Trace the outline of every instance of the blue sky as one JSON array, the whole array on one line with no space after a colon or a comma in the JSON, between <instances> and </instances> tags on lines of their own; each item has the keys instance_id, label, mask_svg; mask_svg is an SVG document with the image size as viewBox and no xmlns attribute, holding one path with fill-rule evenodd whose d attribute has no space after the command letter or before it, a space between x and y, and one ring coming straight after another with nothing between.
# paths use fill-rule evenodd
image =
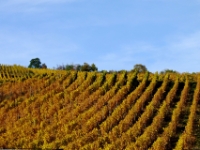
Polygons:
<instances>
[{"instance_id":1,"label":"blue sky","mask_svg":"<svg viewBox=\"0 0 200 150\"><path fill-rule=\"evenodd\" d=\"M200 0L120 0L116 1L100 0L0 0L0 64L16 64L28 66L31 59L39 57L42 63L46 63L49 69L62 64L82 64L86 62L90 64L95 63L99 70L120 70L122 69L131 70L135 64L142 64L146 66L148 70L152 72L161 71L165 69L172 69L181 72L200 72Z\"/></svg>"}]
</instances>

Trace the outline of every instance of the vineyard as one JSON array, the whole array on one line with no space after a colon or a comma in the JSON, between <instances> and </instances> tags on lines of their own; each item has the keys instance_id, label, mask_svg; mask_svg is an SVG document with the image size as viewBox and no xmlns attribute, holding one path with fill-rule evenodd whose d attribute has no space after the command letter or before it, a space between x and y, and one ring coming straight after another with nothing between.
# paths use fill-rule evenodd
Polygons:
<instances>
[{"instance_id":1,"label":"vineyard","mask_svg":"<svg viewBox=\"0 0 200 150\"><path fill-rule=\"evenodd\" d=\"M126 72L128 71L111 73L105 72L64 71L45 69L33 69L17 66L0 65L0 148L27 148L79 150L148 150L164 150L173 149L177 150L186 149L200 149L200 75L187 73L183 74L167 73L169 74Z\"/></svg>"}]
</instances>

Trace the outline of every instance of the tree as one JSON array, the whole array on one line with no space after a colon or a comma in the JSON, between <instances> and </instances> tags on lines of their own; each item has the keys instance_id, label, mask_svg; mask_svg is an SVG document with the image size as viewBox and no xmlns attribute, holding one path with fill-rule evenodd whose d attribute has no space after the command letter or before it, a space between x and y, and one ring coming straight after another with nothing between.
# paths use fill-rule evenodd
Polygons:
<instances>
[{"instance_id":1,"label":"tree","mask_svg":"<svg viewBox=\"0 0 200 150\"><path fill-rule=\"evenodd\" d=\"M98 69L94 63L91 65L91 71L98 71Z\"/></svg>"},{"instance_id":2,"label":"tree","mask_svg":"<svg viewBox=\"0 0 200 150\"><path fill-rule=\"evenodd\" d=\"M61 65L57 66L57 68L55 69L60 70L64 70L71 71L69 70L82 71L98 71L98 69L94 63L91 65L89 65L89 64L85 62L83 65L77 64L73 64Z\"/></svg>"},{"instance_id":3,"label":"tree","mask_svg":"<svg viewBox=\"0 0 200 150\"><path fill-rule=\"evenodd\" d=\"M32 58L28 67L31 68L41 68L41 62L39 58L34 58L33 60Z\"/></svg>"},{"instance_id":4,"label":"tree","mask_svg":"<svg viewBox=\"0 0 200 150\"><path fill-rule=\"evenodd\" d=\"M88 63L84 63L81 67L81 71L91 71L91 67Z\"/></svg>"},{"instance_id":5,"label":"tree","mask_svg":"<svg viewBox=\"0 0 200 150\"><path fill-rule=\"evenodd\" d=\"M79 63L77 66L76 64L76 69L77 71L81 71L81 65Z\"/></svg>"},{"instance_id":6,"label":"tree","mask_svg":"<svg viewBox=\"0 0 200 150\"><path fill-rule=\"evenodd\" d=\"M79 64L67 64L65 68L65 70L69 71L70 70L82 71L81 70L81 65Z\"/></svg>"},{"instance_id":7,"label":"tree","mask_svg":"<svg viewBox=\"0 0 200 150\"><path fill-rule=\"evenodd\" d=\"M44 62L41 66L41 68L46 69L47 69L47 66Z\"/></svg>"},{"instance_id":8,"label":"tree","mask_svg":"<svg viewBox=\"0 0 200 150\"><path fill-rule=\"evenodd\" d=\"M141 64L138 64L134 65L134 67L132 71L144 72L148 71L146 67L147 66L145 66Z\"/></svg>"},{"instance_id":9,"label":"tree","mask_svg":"<svg viewBox=\"0 0 200 150\"><path fill-rule=\"evenodd\" d=\"M74 70L74 65L72 64L70 65L66 65L66 70Z\"/></svg>"},{"instance_id":10,"label":"tree","mask_svg":"<svg viewBox=\"0 0 200 150\"><path fill-rule=\"evenodd\" d=\"M170 69L165 69L165 70L160 72L161 74L170 73L179 73L177 71Z\"/></svg>"}]
</instances>

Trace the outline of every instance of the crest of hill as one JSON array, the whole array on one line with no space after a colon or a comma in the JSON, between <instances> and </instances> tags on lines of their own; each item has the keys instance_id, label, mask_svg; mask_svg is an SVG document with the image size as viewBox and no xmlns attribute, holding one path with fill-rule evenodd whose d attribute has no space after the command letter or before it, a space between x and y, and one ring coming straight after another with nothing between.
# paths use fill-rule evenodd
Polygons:
<instances>
[{"instance_id":1,"label":"crest of hill","mask_svg":"<svg viewBox=\"0 0 200 150\"><path fill-rule=\"evenodd\" d=\"M185 139L184 129L187 128L188 132L195 134L186 138L190 143L183 143L187 146L193 145L200 146L200 131L198 127L199 123L195 121L200 119L200 107L198 102L200 79L198 74L181 73L153 73L147 72L143 73L123 71L119 72L98 72L55 70L45 69L33 69L15 65L11 66L5 65L0 65L0 148L9 148L56 149L60 148L68 150L73 149L123 149L126 147L132 149L132 147L143 146L143 149L151 148L151 146L158 146L160 142L157 140L166 126L166 132L172 133L172 137L168 137L169 140L165 140L164 133L162 139L166 141L165 149L173 149L177 146L181 145L181 141ZM176 130L171 130L170 122L172 122ZM152 132L155 138L149 138ZM147 136L149 141L140 142L146 140ZM196 144L191 140L196 139ZM175 121L173 122L173 117L175 117ZM160 121L152 121L160 119ZM135 146L134 142L138 143ZM172 143L167 142L171 140Z\"/></svg>"}]
</instances>

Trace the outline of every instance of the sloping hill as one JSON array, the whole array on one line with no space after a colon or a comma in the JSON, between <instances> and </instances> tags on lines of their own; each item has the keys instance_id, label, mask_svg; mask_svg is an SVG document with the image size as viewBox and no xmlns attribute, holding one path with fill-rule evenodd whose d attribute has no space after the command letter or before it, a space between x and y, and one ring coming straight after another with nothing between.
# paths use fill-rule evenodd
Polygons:
<instances>
[{"instance_id":1,"label":"sloping hill","mask_svg":"<svg viewBox=\"0 0 200 150\"><path fill-rule=\"evenodd\" d=\"M200 80L199 75L183 74L167 74L163 75L147 73L145 74L133 72L111 73L63 71L50 70L46 69L30 69L17 66L10 66L0 65L0 148L46 148L53 149L58 148L70 150L79 149L88 149L86 150L105 149L140 149L144 150L148 149L175 149L200 148L200 121L200 100L199 96Z\"/></svg>"}]
</instances>

